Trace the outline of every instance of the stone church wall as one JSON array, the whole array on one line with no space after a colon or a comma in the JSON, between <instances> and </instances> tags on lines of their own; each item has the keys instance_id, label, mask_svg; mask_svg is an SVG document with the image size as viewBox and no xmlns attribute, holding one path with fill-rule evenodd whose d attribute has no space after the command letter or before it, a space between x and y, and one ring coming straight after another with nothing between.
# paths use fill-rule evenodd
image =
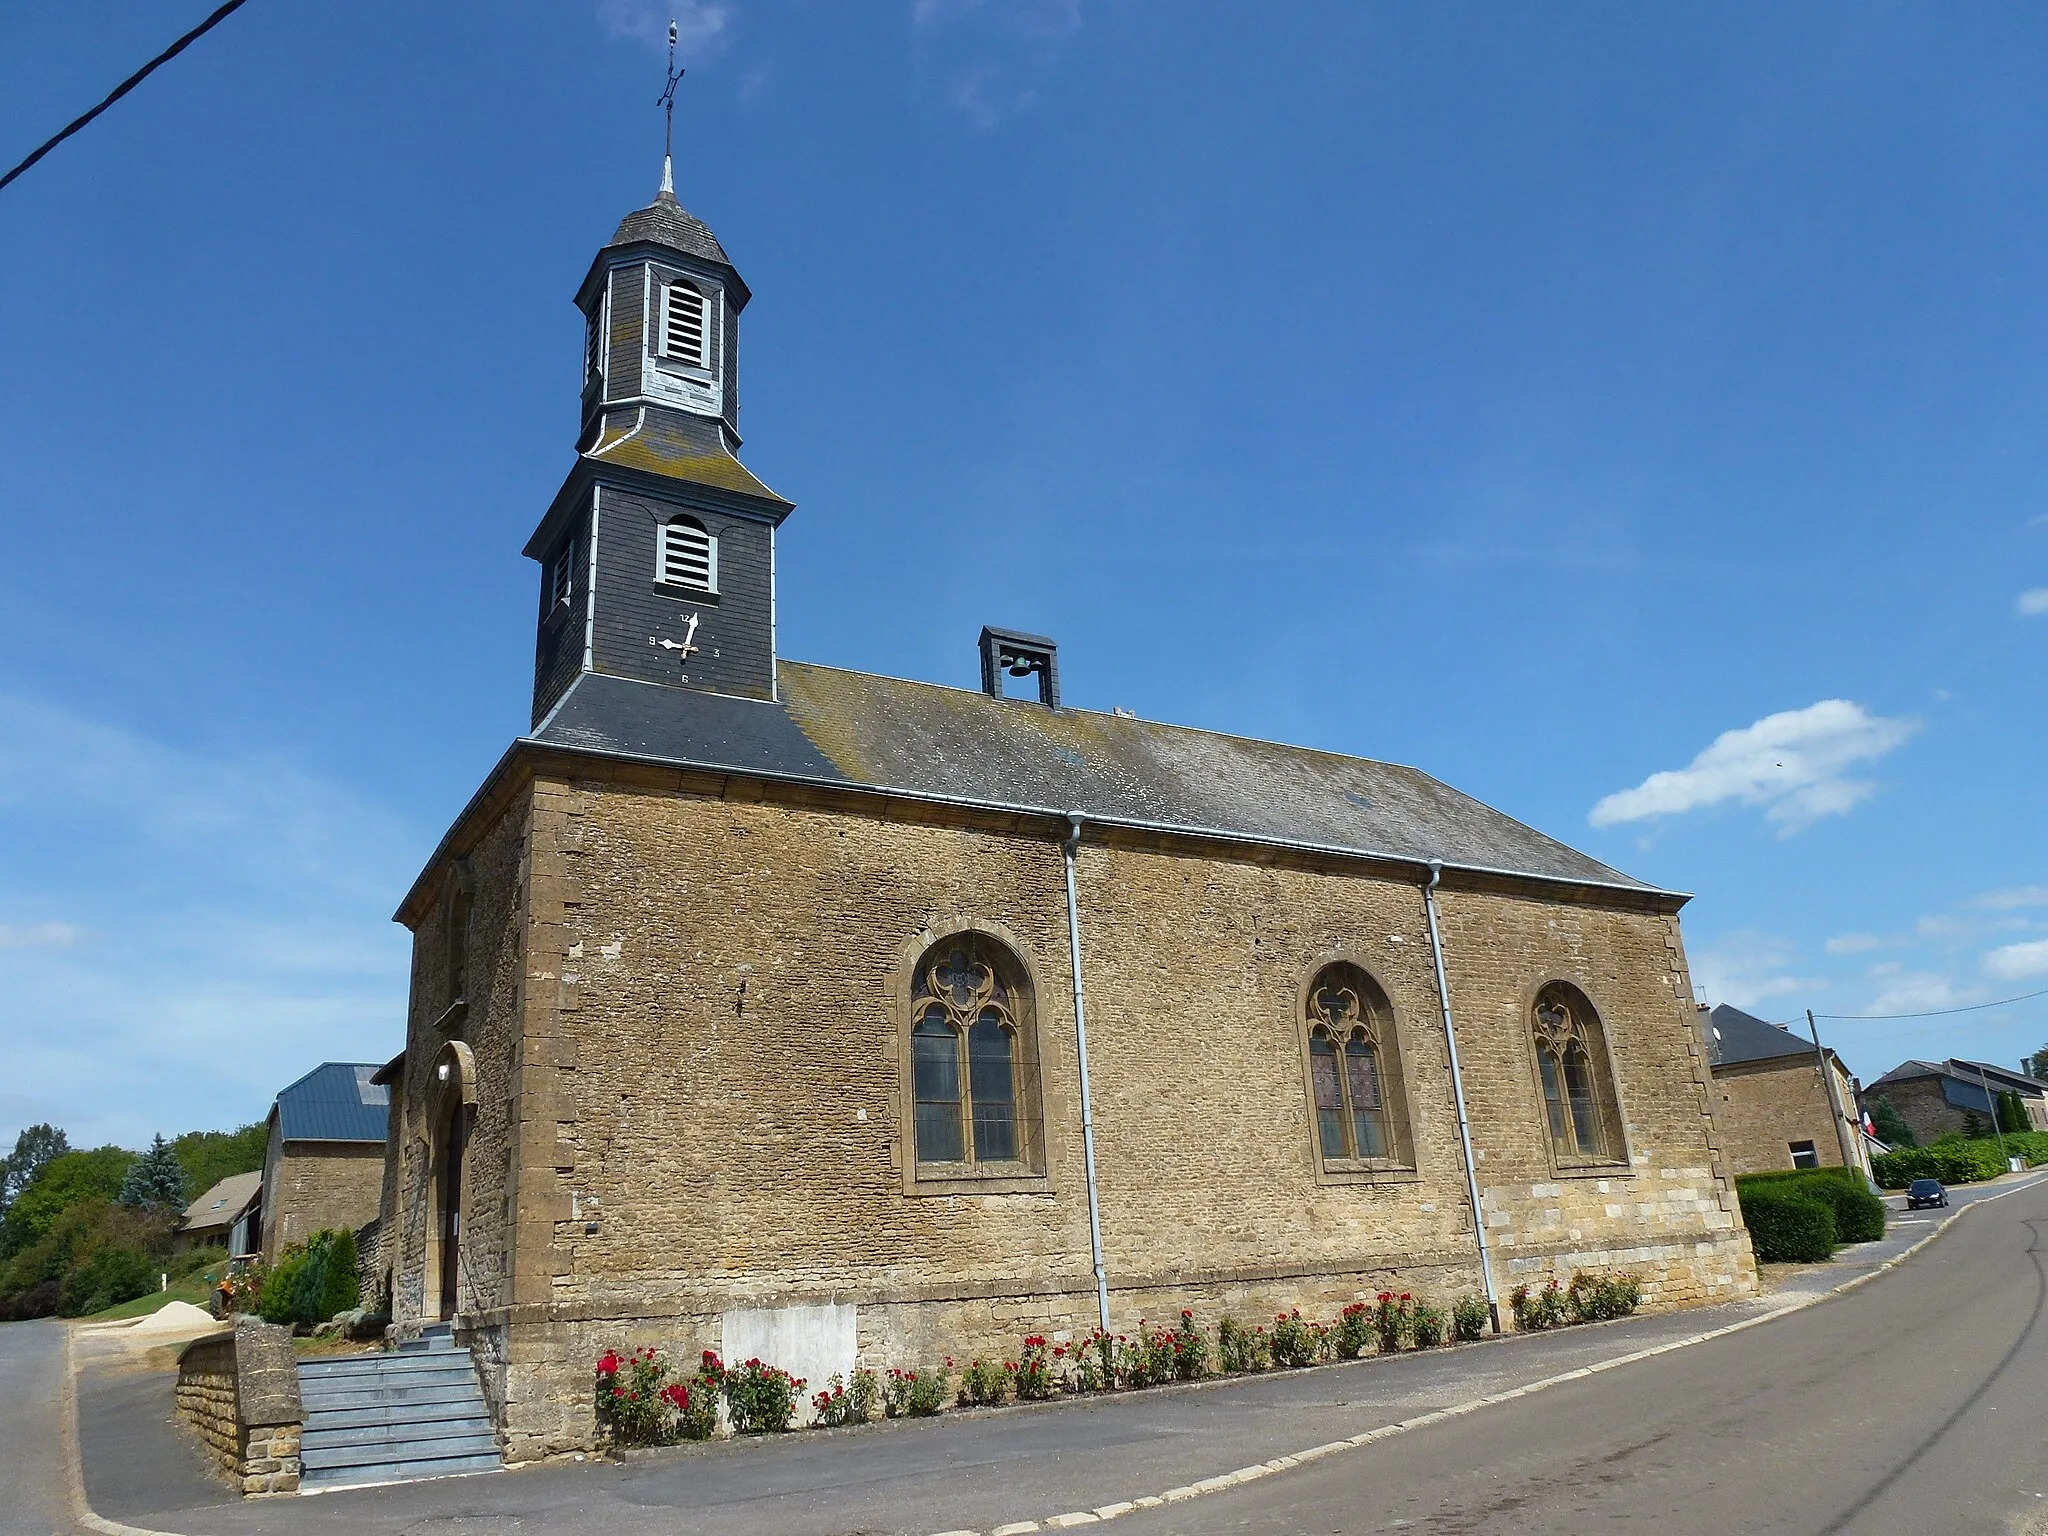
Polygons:
<instances>
[{"instance_id":1,"label":"stone church wall","mask_svg":"<svg viewBox=\"0 0 2048 1536\"><path fill-rule=\"evenodd\" d=\"M1025 1331L1085 1331L1095 1323L1060 847L1042 834L872 817L846 809L678 793L679 777L614 769L611 784L534 785L525 870L516 856L522 817L507 811L472 856L479 922L507 960L526 950L470 1027L482 1091L471 1169L477 1264L501 1276L514 1264L504 1221L517 1219L516 1286L479 1291L474 1329L515 1459L589 1441L591 1364L606 1346L657 1343L687 1355L762 1333L764 1310L811 1307L786 1333L879 1367L1006 1349ZM1320 1316L1385 1287L1449 1299L1479 1284L1420 887L1341 868L1089 843L1080 854L1081 917L1105 1252L1116 1329L1192 1306L1206 1326L1298 1306ZM1644 1277L1647 1305L1683 1305L1752 1291L1755 1277L1714 1130L1676 918L1450 887L1440 893L1451 989L1499 1288L1583 1269L1626 1268ZM901 980L924 944L963 924L1004 939L1031 970L1046 1137L1043 1185L1001 1193L916 1193L904 1170ZM1354 960L1382 985L1397 1015L1416 1158L1415 1172L1341 1183L1318 1172L1297 1017L1309 976L1331 958ZM1578 984L1601 1011L1626 1132L1628 1162L1580 1173L1553 1167L1526 1022L1537 986L1561 978ZM415 994L433 992L435 923L421 923ZM523 918L505 886L532 885Z\"/></svg>"}]
</instances>

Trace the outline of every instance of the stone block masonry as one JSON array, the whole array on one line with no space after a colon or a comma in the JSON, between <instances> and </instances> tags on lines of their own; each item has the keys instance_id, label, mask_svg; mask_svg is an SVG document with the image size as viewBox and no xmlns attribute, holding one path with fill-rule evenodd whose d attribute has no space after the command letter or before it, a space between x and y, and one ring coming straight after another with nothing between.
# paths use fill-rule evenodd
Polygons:
<instances>
[{"instance_id":1,"label":"stone block masonry","mask_svg":"<svg viewBox=\"0 0 2048 1536\"><path fill-rule=\"evenodd\" d=\"M478 916L471 960L490 974L459 1026L481 1084L465 1170L462 1334L476 1347L513 1461L590 1443L592 1363L610 1345L726 1349L725 1319L799 1307L850 1309L854 1357L875 1368L1004 1353L1026 1332L1083 1333L1095 1323L1060 830L961 811L878 812L873 802L615 764L590 764L585 778L535 778L501 800L449 857L467 858ZM1250 1323L1295 1306L1326 1319L1349 1301L1397 1288L1447 1301L1481 1287L1420 884L1399 868L1091 832L1078 871L1103 1235L1114 1328L1194 1309L1206 1327L1228 1312ZM1485 1219L1501 1288L1582 1270L1638 1273L1650 1308L1750 1294L1756 1277L1713 1112L1676 916L1626 894L1542 889L1447 873L1438 898ZM1014 952L1028 979L1036 1052L1024 1068L1042 1112L1037 1166L989 1187L919 1177L908 1122L909 983L917 957L960 930L986 935ZM1365 970L1391 1005L1414 1166L1334 1175L1319 1159L1301 1009L1312 976L1339 959ZM1537 988L1569 981L1599 1012L1624 1144L1595 1166L1559 1166L1551 1146L1529 1024ZM409 1064L449 1049L438 920L419 911ZM434 1284L424 1241L404 1243L399 1288L421 1319ZM402 1171L401 1210L432 1206L430 1135ZM407 1070L408 1125L434 1122L433 1085Z\"/></svg>"},{"instance_id":2,"label":"stone block masonry","mask_svg":"<svg viewBox=\"0 0 2048 1536\"><path fill-rule=\"evenodd\" d=\"M297 1492L300 1481L300 1436L303 1418L295 1356L289 1330L239 1316L233 1330L203 1337L188 1344L180 1354L177 1405L244 1495Z\"/></svg>"}]
</instances>

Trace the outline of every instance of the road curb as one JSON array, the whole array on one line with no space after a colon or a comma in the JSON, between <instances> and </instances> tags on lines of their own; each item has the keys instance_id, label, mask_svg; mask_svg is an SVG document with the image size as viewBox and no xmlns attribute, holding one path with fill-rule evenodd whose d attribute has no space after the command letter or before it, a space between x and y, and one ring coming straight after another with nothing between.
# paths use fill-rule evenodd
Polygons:
<instances>
[{"instance_id":1,"label":"road curb","mask_svg":"<svg viewBox=\"0 0 2048 1536\"><path fill-rule=\"evenodd\" d=\"M1591 1376L1758 1327L1835 1298L1882 1275L1940 1238L1976 1207L2048 1181L2045 1174L1970 1201L1928 1235L1891 1258L1824 1291L1796 1299L1751 1318L1617 1356L1328 1443L1147 1496L1039 1519L996 1525L986 1536L1030 1536L1036 1532L1099 1524L1129 1514L1236 1488L1338 1452L1368 1445ZM934 1536L983 1536L976 1531L954 1530Z\"/></svg>"}]
</instances>

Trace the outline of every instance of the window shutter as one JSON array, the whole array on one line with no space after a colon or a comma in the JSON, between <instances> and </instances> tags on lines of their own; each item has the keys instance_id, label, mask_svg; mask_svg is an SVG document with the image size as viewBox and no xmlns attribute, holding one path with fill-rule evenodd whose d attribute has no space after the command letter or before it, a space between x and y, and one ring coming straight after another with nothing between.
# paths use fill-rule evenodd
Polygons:
<instances>
[{"instance_id":1,"label":"window shutter","mask_svg":"<svg viewBox=\"0 0 2048 1536\"><path fill-rule=\"evenodd\" d=\"M663 354L694 367L707 368L707 300L695 288L685 283L672 283L664 291Z\"/></svg>"},{"instance_id":2,"label":"window shutter","mask_svg":"<svg viewBox=\"0 0 2048 1536\"><path fill-rule=\"evenodd\" d=\"M676 518L662 526L657 579L663 583L686 586L709 592L717 590L717 540L691 518Z\"/></svg>"}]
</instances>

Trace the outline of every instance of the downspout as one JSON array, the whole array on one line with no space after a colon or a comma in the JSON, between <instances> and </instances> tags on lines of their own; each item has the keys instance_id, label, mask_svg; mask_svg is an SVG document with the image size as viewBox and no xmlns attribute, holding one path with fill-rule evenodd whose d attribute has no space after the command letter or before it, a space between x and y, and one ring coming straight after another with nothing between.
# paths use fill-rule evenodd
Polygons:
<instances>
[{"instance_id":1,"label":"downspout","mask_svg":"<svg viewBox=\"0 0 2048 1536\"><path fill-rule=\"evenodd\" d=\"M1065 883L1076 1028L1083 1144L1093 1269L1098 1303L1099 1328L1106 1334L1110 1327L1109 1301L1101 1231L1081 959L1076 882L1076 858L1082 831L1082 817L1069 813L1069 832L1063 843Z\"/></svg>"},{"instance_id":2,"label":"downspout","mask_svg":"<svg viewBox=\"0 0 2048 1536\"><path fill-rule=\"evenodd\" d=\"M1433 860L1429 865L1429 878L1423 889L1428 928L1448 1052L1456 1115L1486 1300L1494 1333L1501 1333L1499 1307L1491 1265L1483 1211L1476 1176L1476 1168L1452 1016L1434 892L1441 878L1442 864Z\"/></svg>"}]
</instances>

